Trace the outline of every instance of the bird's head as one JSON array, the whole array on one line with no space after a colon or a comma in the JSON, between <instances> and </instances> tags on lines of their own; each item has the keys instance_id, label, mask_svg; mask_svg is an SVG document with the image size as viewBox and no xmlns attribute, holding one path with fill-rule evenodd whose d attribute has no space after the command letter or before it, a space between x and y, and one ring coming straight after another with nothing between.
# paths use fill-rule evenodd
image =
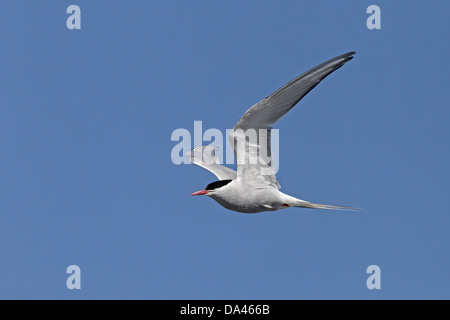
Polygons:
<instances>
[{"instance_id":1,"label":"bird's head","mask_svg":"<svg viewBox=\"0 0 450 320\"><path fill-rule=\"evenodd\" d=\"M223 187L232 181L233 180L219 180L221 181L216 181L207 185L207 186L205 189L197 191L191 194L191 196L200 195L206 195L211 196Z\"/></svg>"}]
</instances>

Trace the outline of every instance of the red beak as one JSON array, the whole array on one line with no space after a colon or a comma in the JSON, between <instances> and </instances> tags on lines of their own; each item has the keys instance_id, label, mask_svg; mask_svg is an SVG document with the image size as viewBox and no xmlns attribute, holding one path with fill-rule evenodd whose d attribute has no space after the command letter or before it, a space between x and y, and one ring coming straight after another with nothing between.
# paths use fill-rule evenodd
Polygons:
<instances>
[{"instance_id":1,"label":"red beak","mask_svg":"<svg viewBox=\"0 0 450 320\"><path fill-rule=\"evenodd\" d=\"M191 196L200 195L205 195L209 193L209 191L205 190L201 190L196 192L195 192L191 194Z\"/></svg>"}]
</instances>

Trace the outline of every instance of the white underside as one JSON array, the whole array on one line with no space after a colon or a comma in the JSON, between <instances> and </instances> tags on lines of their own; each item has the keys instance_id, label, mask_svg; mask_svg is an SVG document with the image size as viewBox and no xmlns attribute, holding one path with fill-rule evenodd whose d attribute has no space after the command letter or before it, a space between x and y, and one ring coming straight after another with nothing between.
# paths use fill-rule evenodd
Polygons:
<instances>
[{"instance_id":1,"label":"white underside","mask_svg":"<svg viewBox=\"0 0 450 320\"><path fill-rule=\"evenodd\" d=\"M246 213L256 213L266 211L274 211L287 208L293 206L297 206L305 202L285 194L274 188L256 188L253 186L234 180L227 185L217 190L213 191L208 195L225 208L236 211Z\"/></svg>"}]
</instances>

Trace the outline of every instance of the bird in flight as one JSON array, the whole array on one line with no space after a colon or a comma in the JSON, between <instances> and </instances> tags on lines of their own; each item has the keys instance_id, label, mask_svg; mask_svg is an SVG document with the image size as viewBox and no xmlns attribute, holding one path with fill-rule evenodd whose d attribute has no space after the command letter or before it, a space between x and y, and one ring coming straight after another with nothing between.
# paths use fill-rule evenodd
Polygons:
<instances>
[{"instance_id":1,"label":"bird in flight","mask_svg":"<svg viewBox=\"0 0 450 320\"><path fill-rule=\"evenodd\" d=\"M205 195L210 197L227 209L245 213L256 213L266 211L273 211L293 207L345 210L357 210L357 208L342 206L313 203L296 198L280 191L280 185L276 179L271 150L271 130L274 124L291 109L309 92L325 78L351 60L356 52L350 52L336 57L321 64L302 74L247 110L231 131L229 138L237 159L237 171L221 165L215 153L216 148L212 146L203 146L195 148L186 155L192 163L204 168L214 174L219 180L208 184L205 189L192 193L191 196L198 195Z\"/></svg>"}]
</instances>

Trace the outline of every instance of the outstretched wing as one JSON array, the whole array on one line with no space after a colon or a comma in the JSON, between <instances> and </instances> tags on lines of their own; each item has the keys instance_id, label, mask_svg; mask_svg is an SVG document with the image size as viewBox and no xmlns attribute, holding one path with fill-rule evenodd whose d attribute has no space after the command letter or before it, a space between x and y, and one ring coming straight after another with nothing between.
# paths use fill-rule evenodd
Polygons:
<instances>
[{"instance_id":1,"label":"outstretched wing","mask_svg":"<svg viewBox=\"0 0 450 320\"><path fill-rule=\"evenodd\" d=\"M306 72L285 85L269 96L248 109L235 126L229 137L235 152L238 164L237 171L237 180L243 180L263 186L279 188L273 167L273 161L271 153L271 137L270 133L273 125L291 109L309 92L330 74L340 68L347 62L352 59L355 52L349 52L325 62ZM256 142L248 138L246 132L256 130L258 138Z\"/></svg>"},{"instance_id":2,"label":"outstretched wing","mask_svg":"<svg viewBox=\"0 0 450 320\"><path fill-rule=\"evenodd\" d=\"M210 146L202 146L195 148L186 154L186 155L190 160L193 164L200 166L214 174L219 180L227 180L236 178L236 171L224 166L220 165L219 159L216 155L217 148L213 146L209 145Z\"/></svg>"}]
</instances>

